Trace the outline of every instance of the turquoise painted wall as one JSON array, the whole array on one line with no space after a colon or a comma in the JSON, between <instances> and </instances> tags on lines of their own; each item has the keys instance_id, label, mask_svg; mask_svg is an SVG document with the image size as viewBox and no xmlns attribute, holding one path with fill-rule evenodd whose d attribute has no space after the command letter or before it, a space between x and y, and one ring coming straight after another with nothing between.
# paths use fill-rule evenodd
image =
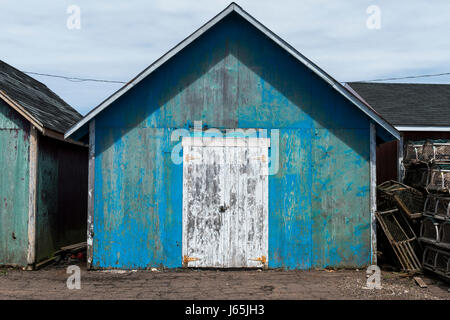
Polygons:
<instances>
[{"instance_id":1,"label":"turquoise painted wall","mask_svg":"<svg viewBox=\"0 0 450 320\"><path fill-rule=\"evenodd\" d=\"M237 15L231 14L98 115L95 120L96 137L93 267L142 268L158 266L181 267L182 209L182 165L175 165L171 160L172 148L180 141L170 141L171 132L178 128L192 129L194 121L199 120L208 128L259 128L280 130L279 141L280 166L278 173L269 177L269 267L296 269L331 266L362 266L370 263L369 158L369 120L363 113L305 67Z\"/></svg>"},{"instance_id":2,"label":"turquoise painted wall","mask_svg":"<svg viewBox=\"0 0 450 320\"><path fill-rule=\"evenodd\" d=\"M25 266L27 263L28 241L28 197L29 181L28 177L29 167L29 132L30 128L29 123L25 120L14 110L0 100L0 213L0 265L12 265Z\"/></svg>"}]
</instances>

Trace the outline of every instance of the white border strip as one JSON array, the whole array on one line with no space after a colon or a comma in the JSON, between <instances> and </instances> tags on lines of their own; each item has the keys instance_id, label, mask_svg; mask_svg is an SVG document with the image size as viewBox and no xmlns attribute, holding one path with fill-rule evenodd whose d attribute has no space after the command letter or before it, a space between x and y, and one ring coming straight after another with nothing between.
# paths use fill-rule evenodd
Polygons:
<instances>
[{"instance_id":1,"label":"white border strip","mask_svg":"<svg viewBox=\"0 0 450 320\"><path fill-rule=\"evenodd\" d=\"M440 127L436 126L395 126L395 128L399 131L440 131L449 132L450 130L450 126L447 127L443 126Z\"/></svg>"}]
</instances>

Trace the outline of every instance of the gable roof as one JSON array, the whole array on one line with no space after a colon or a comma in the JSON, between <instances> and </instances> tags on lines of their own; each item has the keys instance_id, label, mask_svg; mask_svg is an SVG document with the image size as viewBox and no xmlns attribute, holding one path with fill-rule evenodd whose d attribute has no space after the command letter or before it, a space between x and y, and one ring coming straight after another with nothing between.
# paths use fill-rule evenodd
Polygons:
<instances>
[{"instance_id":1,"label":"gable roof","mask_svg":"<svg viewBox=\"0 0 450 320\"><path fill-rule=\"evenodd\" d=\"M449 127L446 131L450 130L450 98L450 85L446 84L422 84L400 83L380 83L358 82L350 82L349 85L369 104L388 121L401 131L406 127L437 127Z\"/></svg>"},{"instance_id":2,"label":"gable roof","mask_svg":"<svg viewBox=\"0 0 450 320\"><path fill-rule=\"evenodd\" d=\"M16 110L42 132L46 128L61 133L63 133L82 118L80 114L46 86L40 82L0 60L0 98Z\"/></svg>"},{"instance_id":3,"label":"gable roof","mask_svg":"<svg viewBox=\"0 0 450 320\"><path fill-rule=\"evenodd\" d=\"M362 101L329 75L287 43L254 18L235 3L231 3L229 6L161 57L130 81L86 115L82 120L67 131L64 138L67 138L86 125L93 118L133 87L190 44L216 24L227 16L232 13L236 13L241 17L251 24L286 51L325 81L333 88L355 105L375 122L397 139L400 137L398 131L378 114L376 111Z\"/></svg>"}]
</instances>

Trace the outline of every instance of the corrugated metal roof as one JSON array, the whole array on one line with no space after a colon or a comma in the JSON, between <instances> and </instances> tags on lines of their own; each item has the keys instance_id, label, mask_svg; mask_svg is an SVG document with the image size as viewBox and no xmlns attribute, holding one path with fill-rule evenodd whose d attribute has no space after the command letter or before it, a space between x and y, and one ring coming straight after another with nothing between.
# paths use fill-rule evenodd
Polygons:
<instances>
[{"instance_id":1,"label":"corrugated metal roof","mask_svg":"<svg viewBox=\"0 0 450 320\"><path fill-rule=\"evenodd\" d=\"M446 84L422 84L400 83L379 83L357 82L351 82L347 84L352 88L384 118L388 121L396 126L426 126L430 127L437 126L450 126L450 85Z\"/></svg>"},{"instance_id":2,"label":"corrugated metal roof","mask_svg":"<svg viewBox=\"0 0 450 320\"><path fill-rule=\"evenodd\" d=\"M46 86L40 82L0 60L0 91L7 95L10 99L38 123L44 127L58 132L63 133L82 118L82 115L80 114L57 95Z\"/></svg>"}]
</instances>

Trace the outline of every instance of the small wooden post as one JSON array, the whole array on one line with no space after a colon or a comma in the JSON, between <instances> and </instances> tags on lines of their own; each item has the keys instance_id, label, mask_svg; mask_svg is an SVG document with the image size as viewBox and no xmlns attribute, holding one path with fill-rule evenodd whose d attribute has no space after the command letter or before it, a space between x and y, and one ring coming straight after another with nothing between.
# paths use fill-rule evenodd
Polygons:
<instances>
[{"instance_id":1,"label":"small wooden post","mask_svg":"<svg viewBox=\"0 0 450 320\"><path fill-rule=\"evenodd\" d=\"M27 262L28 266L27 269L34 269L35 257L36 243L36 203L37 181L38 159L38 134L37 130L35 126L31 125L30 132L29 157L29 196L28 219L28 243Z\"/></svg>"},{"instance_id":2,"label":"small wooden post","mask_svg":"<svg viewBox=\"0 0 450 320\"><path fill-rule=\"evenodd\" d=\"M374 123L370 123L370 206L371 228L371 263L377 265L377 250L376 227L376 218L375 213L377 209L376 196L376 188L377 184L376 179L376 127Z\"/></svg>"},{"instance_id":3,"label":"small wooden post","mask_svg":"<svg viewBox=\"0 0 450 320\"><path fill-rule=\"evenodd\" d=\"M403 181L403 168L402 164L403 160L403 145L404 139L403 141L403 136L401 133L400 140L397 141L397 156L398 160L397 167L398 181L402 183Z\"/></svg>"},{"instance_id":4,"label":"small wooden post","mask_svg":"<svg viewBox=\"0 0 450 320\"><path fill-rule=\"evenodd\" d=\"M93 258L93 238L94 234L93 229L94 202L95 166L95 120L93 119L89 124L89 145L88 184L88 206L87 229L87 268L91 269Z\"/></svg>"}]
</instances>

